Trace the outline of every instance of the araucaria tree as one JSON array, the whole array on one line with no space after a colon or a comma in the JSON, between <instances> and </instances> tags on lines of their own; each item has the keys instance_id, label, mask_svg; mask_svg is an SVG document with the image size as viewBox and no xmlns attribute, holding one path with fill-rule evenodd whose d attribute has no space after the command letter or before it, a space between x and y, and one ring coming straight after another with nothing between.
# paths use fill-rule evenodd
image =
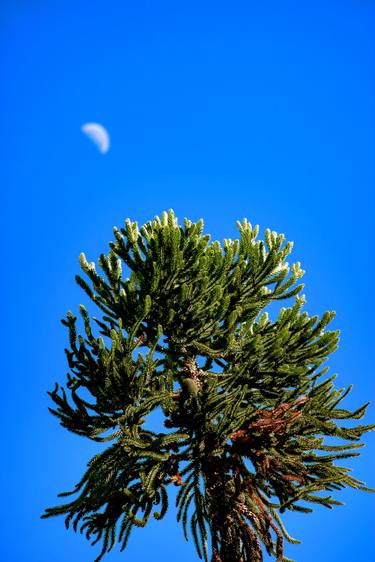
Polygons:
<instances>
[{"instance_id":1,"label":"araucaria tree","mask_svg":"<svg viewBox=\"0 0 375 562\"><path fill-rule=\"evenodd\" d=\"M212 562L261 562L263 549L279 562L284 560L284 540L298 542L287 534L279 515L286 510L309 512L308 502L330 507L340 503L330 493L345 487L369 490L336 461L358 455L361 435L375 425L341 426L342 420L359 420L365 413L367 404L352 412L340 406L350 389L337 390L322 364L337 347L338 331L325 331L335 313L326 311L321 318L302 312L303 304L300 263L289 266L286 261L293 243L285 243L283 235L266 230L265 241L257 240L258 229L245 220L238 224L240 240L224 240L223 246L203 233L203 222L179 224L171 210L138 229L137 223L126 220L125 228L114 229L115 241L110 243L110 252L98 258L102 274L81 254L80 263L86 278L76 277L77 282L101 311L100 319L91 316L83 305L79 306L85 335L77 334L77 318L70 311L62 322L69 330L67 390L57 385L50 395L57 407L50 409L64 428L95 441L112 441L109 447L89 461L87 470L72 492L60 493L60 497L75 494L77 498L59 507L48 508L42 518L64 514L66 523L103 546L97 561L119 541L123 550L133 526L144 527L151 517L162 519L168 508L168 485L177 486L177 519L181 521L186 539L191 532L199 557ZM275 322L263 311L270 303L292 298L291 307L281 309ZM147 416L156 408L164 415L165 432L151 431ZM336 438L326 444L325 436Z\"/></svg>"}]
</instances>

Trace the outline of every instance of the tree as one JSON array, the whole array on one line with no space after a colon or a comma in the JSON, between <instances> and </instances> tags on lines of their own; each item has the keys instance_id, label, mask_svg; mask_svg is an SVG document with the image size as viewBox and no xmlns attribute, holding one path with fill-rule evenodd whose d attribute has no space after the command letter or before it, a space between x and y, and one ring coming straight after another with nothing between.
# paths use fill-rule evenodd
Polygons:
<instances>
[{"instance_id":1,"label":"tree","mask_svg":"<svg viewBox=\"0 0 375 562\"><path fill-rule=\"evenodd\" d=\"M304 273L296 262L290 268L286 260L293 246L281 234L265 230L265 242L257 239L258 229L245 220L238 224L240 239L210 242L210 236L203 233L203 220L194 224L186 219L182 228L171 210L138 229L137 223L127 220L119 232L115 227L108 255L101 254L98 261L104 276L81 253L80 262L86 278L75 276L78 283L102 313L100 319L90 316L84 305L79 305L85 336L77 334L77 318L70 311L62 321L69 331L70 349L65 349L69 366L66 387L70 394L57 384L49 395L57 406L50 410L68 430L98 442L112 441L112 445L88 462L88 469L73 490L59 496L78 495L72 502L45 510L44 518L64 514L67 527L80 528L94 544L102 539L103 546L97 562L119 541L124 549L133 526L144 527L151 516L161 520L168 509L168 485L178 485L177 506L186 539L190 529L199 557L212 562L261 562L263 548L278 561L285 561L283 541L298 542L287 534L279 515L286 510L309 512L308 501L330 508L340 503L330 493L345 487L370 490L334 461L357 456L361 436L375 425L340 426L341 421L362 419L368 404L352 412L340 407L349 390L335 390L332 376L326 379L324 361L337 347L338 331L325 331L335 314L326 311L320 319L301 311L306 299L301 294L303 285L297 283ZM166 431L159 433L147 428L147 416L156 408L162 409ZM293 297L292 307L280 309L277 320L273 322L263 310L269 304ZM325 436L338 438L334 444L326 444ZM128 277L122 278L122 264L126 264ZM92 397L91 402L82 397L81 389Z\"/></svg>"}]
</instances>

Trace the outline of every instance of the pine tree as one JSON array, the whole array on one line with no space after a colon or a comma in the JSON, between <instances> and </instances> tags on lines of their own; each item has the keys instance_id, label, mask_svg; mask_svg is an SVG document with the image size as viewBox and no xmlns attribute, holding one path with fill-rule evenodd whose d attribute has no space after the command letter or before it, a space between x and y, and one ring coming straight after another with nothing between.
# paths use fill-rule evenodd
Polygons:
<instances>
[{"instance_id":1,"label":"pine tree","mask_svg":"<svg viewBox=\"0 0 375 562\"><path fill-rule=\"evenodd\" d=\"M112 442L109 447L89 461L87 470L74 489L59 496L77 495L70 503L47 509L42 518L64 514L66 526L81 530L92 543L103 542L97 562L118 542L124 550L133 526L144 527L151 516L161 520L168 509L168 485L177 486L177 520L181 521L186 539L192 534L199 557L212 562L261 562L263 549L279 562L289 560L284 557L284 539L296 544L284 527L279 514L287 510L310 512L309 502L329 507L340 504L330 493L345 487L370 490L334 461L357 456L362 434L374 428L374 424L342 426L340 421L362 419L368 404L350 412L340 405L351 389L337 390L323 363L338 346L338 331L325 331L335 314L326 311L321 318L301 312L305 301L299 280L304 273L297 262L290 266L285 262L293 247L281 234L265 230L265 242L257 239L258 229L245 220L238 224L240 240L224 240L223 246L203 232L203 221L179 223L171 210L138 229L137 223L126 220L125 227L115 231L108 255L101 254L98 261L103 274L81 254L80 261L85 278L76 275L76 280L100 311L100 319L90 316L84 305L79 305L84 335L77 334L77 318L70 311L62 322L68 328L70 348L65 350L69 367L65 389L57 384L49 394L56 406L49 409L66 429L98 442ZM147 416L158 407L163 412L165 431L159 433L147 428ZM293 298L290 308L281 308L274 323L263 310L273 302ZM328 445L325 436L338 438Z\"/></svg>"}]
</instances>

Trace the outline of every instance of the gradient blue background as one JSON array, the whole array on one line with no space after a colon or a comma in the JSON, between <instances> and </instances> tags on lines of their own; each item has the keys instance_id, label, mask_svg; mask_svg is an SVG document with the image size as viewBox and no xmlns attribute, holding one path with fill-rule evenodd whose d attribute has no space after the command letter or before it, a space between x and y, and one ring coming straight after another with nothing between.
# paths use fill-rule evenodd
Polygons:
<instances>
[{"instance_id":1,"label":"gradient blue background","mask_svg":"<svg viewBox=\"0 0 375 562\"><path fill-rule=\"evenodd\" d=\"M308 313L321 315L326 309L338 311L333 327L342 329L340 348L330 361L331 371L339 373L338 387L355 384L346 406L355 408L374 395L374 213L375 83L374 40L375 6L371 0L234 2L151 2L41 1L3 0L0 10L2 83L0 105L2 129L1 164L3 252L1 284L4 298L2 328L2 461L1 560L8 562L92 562L99 551L79 535L65 531L63 519L39 520L45 507L57 504L56 493L73 487L98 446L65 431L47 411L50 402L45 390L51 390L55 381L63 382L67 368L63 351L68 336L59 319L88 300L74 282L81 250L92 260L107 249L114 225L121 226L126 216L143 223L171 206L179 217L202 218L214 238L236 237L235 220L244 218L282 233L295 242L294 257L304 267ZM371 532L374 515L374 495L348 490L337 495L347 505L330 511L318 507L313 515L288 516L289 531L303 540L303 544L286 550L297 562L373 560L375 553ZM193 562L196 558L193 543L185 543L173 509L165 520L133 533L126 553L113 550L106 561ZM87 121L98 121L108 128L113 145L104 157L79 129ZM373 471L374 435L367 435L363 455L352 463L356 476L375 487ZM365 419L375 421L374 405Z\"/></svg>"}]
</instances>

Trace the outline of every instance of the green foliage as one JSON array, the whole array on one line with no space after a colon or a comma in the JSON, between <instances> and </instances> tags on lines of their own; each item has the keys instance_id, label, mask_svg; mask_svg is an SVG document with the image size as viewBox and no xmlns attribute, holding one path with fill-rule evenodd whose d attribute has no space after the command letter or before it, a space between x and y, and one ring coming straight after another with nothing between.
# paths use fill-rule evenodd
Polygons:
<instances>
[{"instance_id":1,"label":"green foliage","mask_svg":"<svg viewBox=\"0 0 375 562\"><path fill-rule=\"evenodd\" d=\"M64 515L67 528L70 524L95 542L103 541L97 562L119 542L124 549L133 526L144 527L151 516L161 520L168 509L168 485L180 486L177 498L177 515L187 539L191 533L199 556L207 562L262 561L262 546L279 561L287 560L283 554L283 541L299 542L289 536L278 514L290 509L309 513L308 502L330 508L340 503L330 493L345 487L369 490L336 461L359 455L360 437L374 425L341 426L341 420L358 420L365 414L367 404L352 412L340 406L350 389L336 391L332 377L324 378L327 369L321 366L338 345L338 331L325 331L335 314L326 311L320 319L301 311L305 302L299 281L303 274L299 262L289 266L286 260L293 246L277 233L266 230L265 241L257 240L258 229L245 220L238 224L240 240L224 240L223 246L203 233L203 221L179 223L171 210L138 229L138 224L126 219L125 227L115 231L108 255L99 255L100 275L82 253L79 261L86 278L76 277L78 283L102 313L100 319L90 316L83 304L79 307L84 336L77 333L77 319L70 311L62 321L69 333L67 388L57 385L49 394L56 406L50 410L68 430L98 442L113 443L89 462L87 470L73 491L59 496L77 495L75 500L47 510L42 517ZM156 433L147 429L147 415L160 406L169 432ZM282 308L276 321L271 321L264 309L274 301L294 298L290 308ZM328 445L324 437L334 437L350 443ZM89 402L80 395L80 390L92 397Z\"/></svg>"}]
</instances>

